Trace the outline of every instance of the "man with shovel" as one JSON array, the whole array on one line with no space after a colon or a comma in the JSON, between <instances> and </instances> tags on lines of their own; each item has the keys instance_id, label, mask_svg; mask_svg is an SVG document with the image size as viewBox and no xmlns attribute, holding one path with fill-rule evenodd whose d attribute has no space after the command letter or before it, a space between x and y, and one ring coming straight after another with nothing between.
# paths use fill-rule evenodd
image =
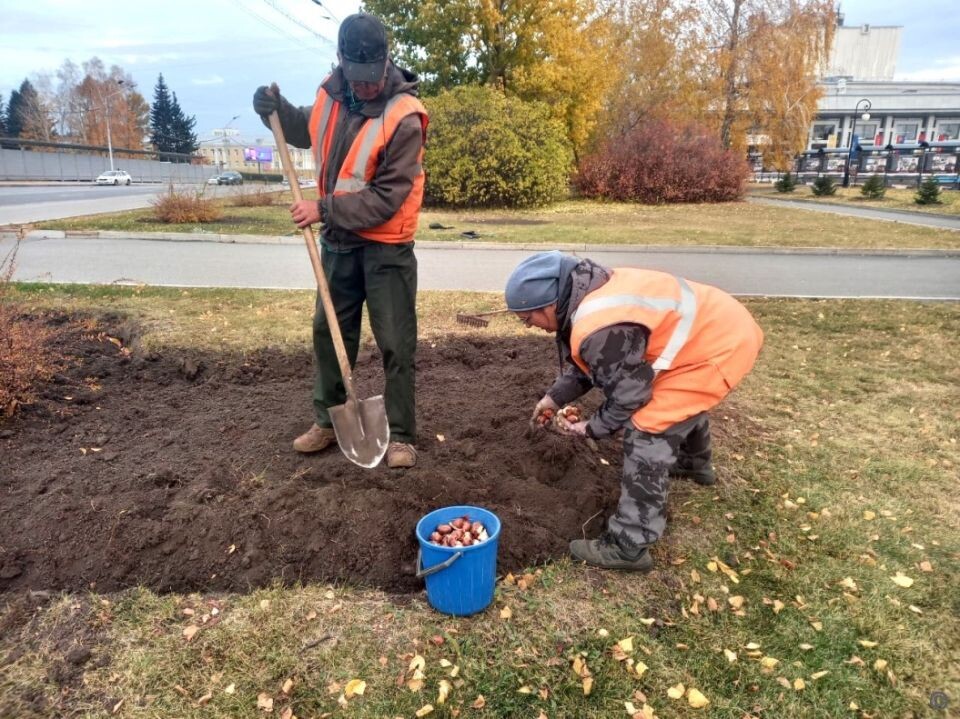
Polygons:
<instances>
[{"instance_id":1,"label":"man with shovel","mask_svg":"<svg viewBox=\"0 0 960 719\"><path fill-rule=\"evenodd\" d=\"M592 418L572 423L558 416L559 427L568 434L601 440L623 428L623 470L619 504L600 539L571 541L571 555L594 566L647 572L653 566L648 547L659 539L665 528L669 476L683 476L703 485L714 484L708 411L719 403L751 369L762 345L763 333L743 304L719 289L660 272L631 268L610 268L555 251L535 254L520 263L506 285L506 306L526 324L555 334L563 371L534 409L534 422L547 410L554 412L597 386L606 398Z\"/></svg>"},{"instance_id":2,"label":"man with shovel","mask_svg":"<svg viewBox=\"0 0 960 719\"><path fill-rule=\"evenodd\" d=\"M386 380L385 405L391 435L385 458L391 468L413 467L416 463L415 380L417 266L413 238L417 226L424 185L422 159L428 121L426 111L417 97L418 79L413 73L395 66L388 57L387 32L378 18L361 12L345 19L338 33L338 65L323 81L312 107L295 107L280 95L277 85L259 87L254 94L253 107L269 127L268 117L276 110L287 142L298 147L312 147L318 170L318 201L302 200L291 205L291 215L298 228L321 223L322 263L351 366L356 362L364 301L377 345L382 353ZM337 442L329 409L345 402L345 388L331 338L331 331L318 297L313 326L316 371L313 395L315 423L292 443L296 450L305 453L319 452Z\"/></svg>"}]
</instances>

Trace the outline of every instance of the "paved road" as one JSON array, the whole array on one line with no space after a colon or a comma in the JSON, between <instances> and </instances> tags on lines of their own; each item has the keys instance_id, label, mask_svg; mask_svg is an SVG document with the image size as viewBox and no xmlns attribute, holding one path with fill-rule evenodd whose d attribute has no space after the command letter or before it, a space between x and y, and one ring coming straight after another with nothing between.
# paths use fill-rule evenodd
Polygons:
<instances>
[{"instance_id":1,"label":"paved road","mask_svg":"<svg viewBox=\"0 0 960 719\"><path fill-rule=\"evenodd\" d=\"M848 254L682 251L637 248L612 251L592 250L585 254L607 265L640 266L668 271L724 288L735 294L798 297L876 297L960 300L960 256ZM296 244L275 245L92 239L30 239L21 246L17 260L15 280L76 283L143 283L153 285L275 288L311 288L315 286L305 248ZM500 291L514 266L533 251L502 247L495 249L449 249L420 245L418 251L421 289ZM11 247L12 241L0 241L0 254Z\"/></svg>"},{"instance_id":2,"label":"paved road","mask_svg":"<svg viewBox=\"0 0 960 719\"><path fill-rule=\"evenodd\" d=\"M748 201L761 204L786 207L793 209L824 212L867 219L897 222L934 228L955 230L960 231L960 217L953 216L929 214L917 212L901 211L872 208L864 208L847 205L839 205L813 201L797 201L766 197L748 196Z\"/></svg>"},{"instance_id":3,"label":"paved road","mask_svg":"<svg viewBox=\"0 0 960 719\"><path fill-rule=\"evenodd\" d=\"M168 184L133 184L129 186L96 186L91 183L80 184L35 185L8 184L0 185L0 226L10 224L22 224L82 215L129 210L146 207L154 196L167 191ZM233 186L210 187L209 191L222 194L241 189ZM191 189L198 189L200 185L187 185Z\"/></svg>"}]
</instances>

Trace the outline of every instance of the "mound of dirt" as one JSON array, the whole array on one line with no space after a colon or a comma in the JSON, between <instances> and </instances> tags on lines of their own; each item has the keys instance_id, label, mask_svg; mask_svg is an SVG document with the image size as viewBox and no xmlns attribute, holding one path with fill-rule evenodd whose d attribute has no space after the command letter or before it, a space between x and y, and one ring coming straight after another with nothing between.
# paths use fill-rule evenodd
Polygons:
<instances>
[{"instance_id":1,"label":"mound of dirt","mask_svg":"<svg viewBox=\"0 0 960 719\"><path fill-rule=\"evenodd\" d=\"M557 371L551 337L507 339L471 335L421 343L418 352L419 463L413 470L363 469L352 464L336 448L312 457L294 453L290 441L311 424L311 356L264 350L243 356L194 353L146 355L127 349L136 330L113 321L100 331L61 333L59 352L71 359L70 366L44 388L41 401L0 427L0 590L112 590L141 584L159 591L241 591L279 581L343 581L403 592L423 587L414 576L416 521L430 510L447 505L475 503L497 513L503 524L499 556L500 571L511 571L565 554L569 539L598 532L619 496L620 444L605 441L595 453L581 443L527 427L530 410ZM375 348L362 350L356 370L360 397L382 392L381 360Z\"/></svg>"}]
</instances>

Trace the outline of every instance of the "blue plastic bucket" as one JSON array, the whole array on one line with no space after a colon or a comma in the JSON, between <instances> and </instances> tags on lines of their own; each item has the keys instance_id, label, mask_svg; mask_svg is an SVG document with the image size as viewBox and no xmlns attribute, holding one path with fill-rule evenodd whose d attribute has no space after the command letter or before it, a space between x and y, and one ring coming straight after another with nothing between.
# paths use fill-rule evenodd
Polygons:
<instances>
[{"instance_id":1,"label":"blue plastic bucket","mask_svg":"<svg viewBox=\"0 0 960 719\"><path fill-rule=\"evenodd\" d=\"M424 578L429 603L437 611L451 615L464 616L474 614L483 610L492 602L495 588L498 542L501 524L497 516L488 510L472 506L452 506L434 510L420 519L416 527L416 534L419 545L417 568L417 576ZM483 524L488 534L488 540L466 547L444 547L431 543L429 538L438 526L464 516Z\"/></svg>"}]
</instances>

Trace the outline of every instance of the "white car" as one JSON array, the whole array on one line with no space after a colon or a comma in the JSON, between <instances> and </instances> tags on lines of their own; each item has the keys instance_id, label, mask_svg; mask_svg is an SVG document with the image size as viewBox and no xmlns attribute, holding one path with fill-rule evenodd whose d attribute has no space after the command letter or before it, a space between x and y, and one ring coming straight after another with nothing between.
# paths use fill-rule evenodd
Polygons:
<instances>
[{"instance_id":1,"label":"white car","mask_svg":"<svg viewBox=\"0 0 960 719\"><path fill-rule=\"evenodd\" d=\"M207 186L208 185L218 185L219 183L219 175L215 175L211 177L206 181Z\"/></svg>"},{"instance_id":2,"label":"white car","mask_svg":"<svg viewBox=\"0 0 960 719\"><path fill-rule=\"evenodd\" d=\"M132 181L131 177L126 171L118 170L111 170L103 173L98 176L95 181L95 184L100 185L118 185L122 184L126 185L130 185Z\"/></svg>"}]
</instances>

